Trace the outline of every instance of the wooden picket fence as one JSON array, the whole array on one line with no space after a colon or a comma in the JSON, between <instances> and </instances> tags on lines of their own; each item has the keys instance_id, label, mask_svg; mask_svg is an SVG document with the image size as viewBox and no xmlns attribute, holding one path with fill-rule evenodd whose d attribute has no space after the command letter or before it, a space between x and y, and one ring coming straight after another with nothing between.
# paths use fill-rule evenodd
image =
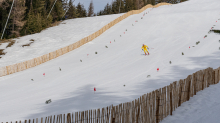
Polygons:
<instances>
[{"instance_id":1,"label":"wooden picket fence","mask_svg":"<svg viewBox=\"0 0 220 123\"><path fill-rule=\"evenodd\" d=\"M133 10L126 13L114 20L96 32L70 45L63 48L59 49L55 51L36 58L34 58L30 60L15 64L7 66L0 68L0 77L8 75L25 70L29 68L30 68L34 67L51 60L56 58L69 52L77 48L78 48L86 43L87 43L91 41L102 34L103 33L110 28L116 24L123 20L129 16L134 14L138 14L142 12L148 8L155 8L164 5L169 5L169 3L160 3L154 6L153 6L149 4L142 8L143 9L137 10Z\"/></svg>"},{"instance_id":2,"label":"wooden picket fence","mask_svg":"<svg viewBox=\"0 0 220 123\"><path fill-rule=\"evenodd\" d=\"M84 111L72 113L50 116L43 118L39 119L41 123L158 123L162 120L169 115L172 115L172 112L176 110L177 107L181 106L181 104L187 101L192 97L199 91L205 89L211 85L219 83L220 77L220 67L216 69L209 68L202 70L196 72L191 75L189 75L186 79L182 79L174 82L169 85L151 92L143 95L141 97L130 102L122 103L116 106L112 105L104 108ZM25 120L24 123L38 123L38 117L36 120L34 119ZM17 121L14 123L19 123Z\"/></svg>"}]
</instances>

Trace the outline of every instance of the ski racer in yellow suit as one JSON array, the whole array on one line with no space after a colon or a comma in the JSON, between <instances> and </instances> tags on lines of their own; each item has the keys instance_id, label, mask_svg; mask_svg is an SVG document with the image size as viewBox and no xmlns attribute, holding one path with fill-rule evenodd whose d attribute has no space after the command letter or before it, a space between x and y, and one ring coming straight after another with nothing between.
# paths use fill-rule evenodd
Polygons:
<instances>
[{"instance_id":1,"label":"ski racer in yellow suit","mask_svg":"<svg viewBox=\"0 0 220 123\"><path fill-rule=\"evenodd\" d=\"M147 55L146 52L147 52L149 56L149 53L147 49L148 49L148 46L147 46L143 44L142 49L143 51L144 49L145 55Z\"/></svg>"}]
</instances>

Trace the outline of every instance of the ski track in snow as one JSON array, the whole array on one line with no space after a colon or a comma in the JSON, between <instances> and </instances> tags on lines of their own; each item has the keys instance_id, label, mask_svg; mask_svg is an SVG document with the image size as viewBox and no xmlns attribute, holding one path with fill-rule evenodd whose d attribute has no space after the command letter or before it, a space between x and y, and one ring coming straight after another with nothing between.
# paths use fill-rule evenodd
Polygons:
<instances>
[{"instance_id":1,"label":"ski track in snow","mask_svg":"<svg viewBox=\"0 0 220 123\"><path fill-rule=\"evenodd\" d=\"M180 79L184 79L189 75L199 70L209 67L215 68L219 67L220 55L219 44L220 36L213 33L207 34L214 24L216 29L220 29L220 21L216 22L220 17L220 0L189 0L189 1L170 6L163 6L152 9L150 8L139 14L130 16L117 24L92 41L77 49L64 55L40 65L11 75L5 76L0 78L0 122L6 122L37 118L66 113L100 108L130 101L138 98L142 95L157 89L168 85L172 82ZM0 60L0 65L3 66L24 60L28 60L34 57L50 52L79 40L85 36L93 33L112 20L113 20L121 15L107 15L109 16L68 20L64 21L60 26L50 28L41 32L42 33L26 36L18 39L14 46L6 49L8 53ZM173 116L169 116L162 121L164 123L179 123L183 122L192 123L210 122L215 123L219 121L218 113L220 99L218 89L220 85L216 84L202 91L174 111ZM141 49L142 44L146 44L150 49L150 55L146 57ZM21 45L29 42L33 38L37 40L34 44L24 49L19 49ZM47 99L53 100L51 104L44 104ZM61 32L64 28L68 28L67 32ZM97 90L96 93L92 92L95 86ZM201 42L196 46L197 40ZM14 49L18 54L13 53ZM142 15L149 11L145 16ZM152 77L147 78L148 74ZM169 61L173 62L170 65ZM159 72L156 71L159 67ZM204 40L205 34L207 36ZM46 74L44 78L43 73ZM59 67L62 69L60 72Z\"/></svg>"}]
</instances>

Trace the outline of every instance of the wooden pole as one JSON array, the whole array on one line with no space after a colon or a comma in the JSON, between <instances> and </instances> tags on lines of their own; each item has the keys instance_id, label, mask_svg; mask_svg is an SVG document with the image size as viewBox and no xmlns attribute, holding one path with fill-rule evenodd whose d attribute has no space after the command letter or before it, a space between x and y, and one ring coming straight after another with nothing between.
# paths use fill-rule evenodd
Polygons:
<instances>
[{"instance_id":1,"label":"wooden pole","mask_svg":"<svg viewBox=\"0 0 220 123\"><path fill-rule=\"evenodd\" d=\"M170 91L170 115L172 115L172 109L173 111L172 106L172 91Z\"/></svg>"},{"instance_id":2,"label":"wooden pole","mask_svg":"<svg viewBox=\"0 0 220 123\"><path fill-rule=\"evenodd\" d=\"M159 104L160 98L158 94L159 92L160 91L156 90L156 123L159 123Z\"/></svg>"}]
</instances>

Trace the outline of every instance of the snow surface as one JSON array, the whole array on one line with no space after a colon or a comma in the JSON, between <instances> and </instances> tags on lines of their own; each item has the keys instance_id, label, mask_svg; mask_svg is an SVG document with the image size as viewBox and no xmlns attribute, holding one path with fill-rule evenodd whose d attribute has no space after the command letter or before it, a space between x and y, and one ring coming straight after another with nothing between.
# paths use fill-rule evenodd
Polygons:
<instances>
[{"instance_id":1,"label":"snow surface","mask_svg":"<svg viewBox=\"0 0 220 123\"><path fill-rule=\"evenodd\" d=\"M153 9L149 8L145 12L150 12L143 17L143 13L131 16L114 26L92 41L79 48L60 57L30 69L0 78L0 122L6 122L20 120L37 118L66 113L100 108L108 106L112 104L116 105L136 99L142 95L170 84L171 82L186 78L189 74L208 67L216 68L220 66L220 42L220 35L212 33L208 34L208 32L214 24L220 30L220 21L216 22L220 17L220 0L192 0L179 4L159 7ZM216 122L219 111L217 107L220 101L218 88L219 84L216 84L200 92L194 97L177 109L172 117L168 117L164 119L163 123L178 123L187 121L187 123L201 122L206 121L212 123ZM47 29L47 35L60 35L56 40L66 39L60 44L53 40L44 36L43 32L34 38L39 40L35 47L28 48L41 49L44 54L51 49L60 45L67 46L67 40L79 35L59 31L55 34L56 29ZM143 43L149 46L150 55L145 57L141 47ZM25 50L19 57L30 59L31 57L29 50ZM92 20L81 22L81 28L94 22ZM64 25L67 27L75 27L77 23L71 23ZM53 100L51 104L44 104L47 99ZM7 59L15 57L15 54L8 54ZM25 38L27 43L32 38L31 35ZM196 46L197 40L201 42ZM96 93L92 90L96 87ZM86 31L85 27L81 32ZM206 34L208 38L203 38ZM46 45L49 41L51 45ZM58 71L60 67L63 71ZM188 105L194 106L192 109ZM147 78L148 74L152 77ZM42 73L46 74L45 78ZM168 63L172 60L172 64ZM159 72L156 71L159 67Z\"/></svg>"},{"instance_id":2,"label":"snow surface","mask_svg":"<svg viewBox=\"0 0 220 123\"><path fill-rule=\"evenodd\" d=\"M9 43L1 43L0 45L0 49L5 49L7 47Z\"/></svg>"},{"instance_id":3,"label":"snow surface","mask_svg":"<svg viewBox=\"0 0 220 123\"><path fill-rule=\"evenodd\" d=\"M60 25L46 29L38 33L18 38L20 39L15 39L16 43L11 47L4 50L4 52L8 52L0 59L0 67L2 67L22 62L47 54L74 43L88 36L97 31L112 21L124 14L113 14L113 15L82 18L72 19L63 21ZM22 45L28 44L32 42L31 39L34 39L34 43L27 47L22 47Z\"/></svg>"}]
</instances>

